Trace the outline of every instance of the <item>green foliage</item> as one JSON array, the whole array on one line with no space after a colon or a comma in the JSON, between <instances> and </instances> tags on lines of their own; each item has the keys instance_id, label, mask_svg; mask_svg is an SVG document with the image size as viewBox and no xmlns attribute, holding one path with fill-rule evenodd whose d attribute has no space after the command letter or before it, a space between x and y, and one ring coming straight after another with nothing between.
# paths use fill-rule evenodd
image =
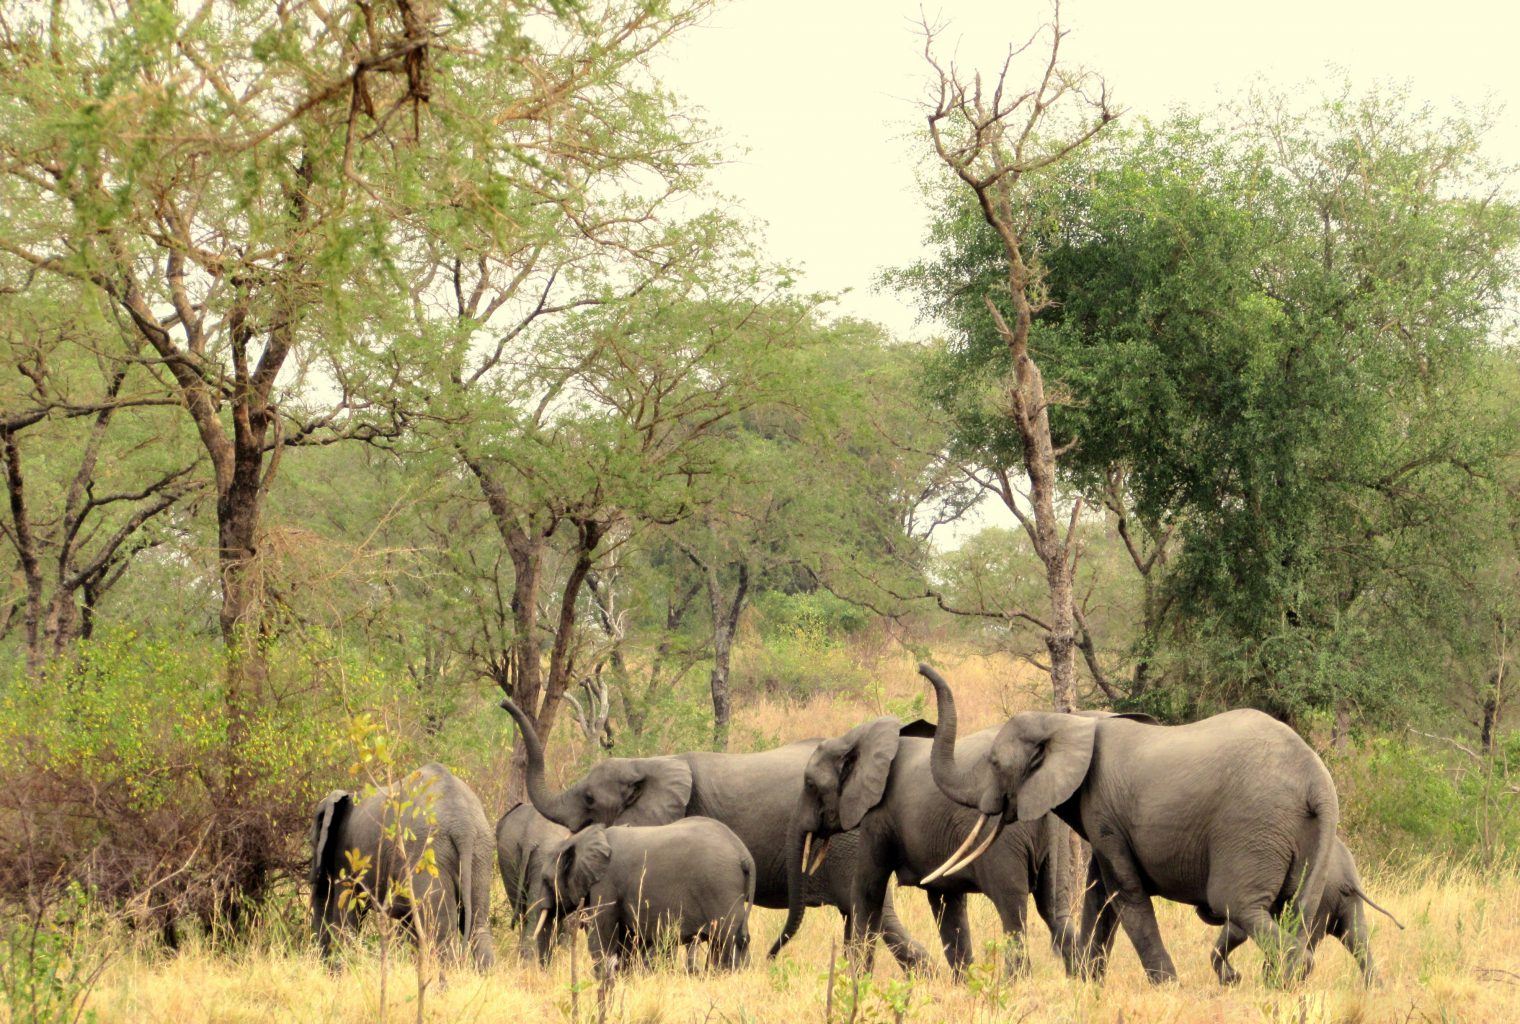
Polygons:
<instances>
[{"instance_id":1,"label":"green foliage","mask_svg":"<svg viewBox=\"0 0 1520 1024\"><path fill-rule=\"evenodd\" d=\"M1516 807L1512 792L1520 775L1520 733L1507 735L1492 762L1484 763L1454 748L1444 749L1382 735L1326 758L1340 791L1342 830L1352 838L1352 847L1392 866L1434 858L1445 861L1502 857L1520 846L1520 808Z\"/></svg>"},{"instance_id":2,"label":"green foliage","mask_svg":"<svg viewBox=\"0 0 1520 1024\"><path fill-rule=\"evenodd\" d=\"M396 719L419 720L410 690L339 643L280 644L269 652L274 666L265 701L251 709L245 742L230 747L219 645L209 641L193 644L108 630L78 645L73 662L58 662L43 680L9 679L0 693L0 790L7 814L27 815L34 827L7 832L0 855L10 867L1 876L5 895L20 898L57 879L73 879L113 904L154 889L154 901L214 921L227 880L208 870L180 871L180 866L214 849L230 787L239 786L244 806L259 808L258 834L266 837L265 863L299 874L307 854L303 847L311 805L320 794L348 780L343 753L350 708L371 708Z\"/></svg>"},{"instance_id":3,"label":"green foliage","mask_svg":"<svg viewBox=\"0 0 1520 1024\"><path fill-rule=\"evenodd\" d=\"M0 943L0 985L12 1024L88 1024L96 1020L96 1012L84 1004L106 962L89 929L89 899L83 888L76 884L66 887L56 902L16 920L0 920L4 935Z\"/></svg>"},{"instance_id":4,"label":"green foliage","mask_svg":"<svg viewBox=\"0 0 1520 1024\"><path fill-rule=\"evenodd\" d=\"M757 599L757 642L735 652L735 690L801 700L818 693L860 695L871 680L869 675L845 641L850 631L864 625L859 609L824 592L788 595L770 590Z\"/></svg>"},{"instance_id":5,"label":"green foliage","mask_svg":"<svg viewBox=\"0 0 1520 1024\"><path fill-rule=\"evenodd\" d=\"M1426 681L1443 675L1473 617L1471 584L1484 560L1512 561L1513 540L1503 530L1515 492L1505 482L1517 453L1513 352L1502 347L1504 297L1515 281L1520 212L1481 150L1482 122L1436 118L1398 93L1333 97L1300 113L1279 97L1263 96L1208 120L1189 115L1105 136L1074 159L1026 180L1049 307L1038 317L1031 342L1053 395L1052 424L1067 492L1124 519L1133 535L1163 538L1166 556L1146 571L1145 598L1129 634L1130 697L1159 684L1177 691L1152 700L1196 714L1246 702L1294 718L1337 704L1397 716ZM925 380L928 397L951 416L954 460L992 471L1019 466L1019 440L1001 405L1007 357L981 299L1001 273L1001 245L958 191L935 193L934 257L890 276L953 328Z\"/></svg>"}]
</instances>

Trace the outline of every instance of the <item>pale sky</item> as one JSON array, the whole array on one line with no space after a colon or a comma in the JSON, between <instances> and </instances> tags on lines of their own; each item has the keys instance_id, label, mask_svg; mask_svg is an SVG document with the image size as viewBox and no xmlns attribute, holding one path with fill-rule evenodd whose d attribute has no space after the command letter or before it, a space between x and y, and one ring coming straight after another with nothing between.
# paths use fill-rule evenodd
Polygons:
<instances>
[{"instance_id":1,"label":"pale sky","mask_svg":"<svg viewBox=\"0 0 1520 1024\"><path fill-rule=\"evenodd\" d=\"M891 294L874 294L872 282L879 268L911 262L921 251L925 217L913 177L919 154L907 135L922 121L916 105L926 81L917 24L920 6L907 0L731 0L705 24L685 33L656 69L666 83L700 107L722 132L733 161L716 174L716 185L764 224L773 256L803 265L805 287L849 292L840 308L884 323L901 336L920 336L913 310ZM1394 0L1275 0L1255 4L1222 0L1066 0L1062 21L1071 30L1062 54L1105 75L1119 103L1133 115L1163 116L1176 104L1207 107L1260 79L1281 87L1346 79L1359 88L1381 81L1407 83L1414 97L1439 107L1495 101L1505 106L1491 155L1506 163L1520 164L1520 3L1471 0L1408 3ZM1049 14L1046 2L978 0L925 7L931 19L948 23L941 40L958 48L962 65L990 68L1011 39L1022 39Z\"/></svg>"}]
</instances>

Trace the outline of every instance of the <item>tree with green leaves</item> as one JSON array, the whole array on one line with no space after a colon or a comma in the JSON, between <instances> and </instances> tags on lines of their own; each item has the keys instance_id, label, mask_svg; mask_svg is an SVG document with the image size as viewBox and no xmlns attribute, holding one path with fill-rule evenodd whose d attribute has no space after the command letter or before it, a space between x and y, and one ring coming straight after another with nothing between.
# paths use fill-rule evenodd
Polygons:
<instances>
[{"instance_id":1,"label":"tree with green leaves","mask_svg":"<svg viewBox=\"0 0 1520 1024\"><path fill-rule=\"evenodd\" d=\"M1049 385L1065 399L1050 410L1064 493L1108 510L1143 589L1142 611L1124 659L1087 658L1093 677L1114 695L1178 715L1247 702L1290 717L1318 708L1389 709L1452 649L1455 599L1475 518L1498 516L1496 480L1515 450L1513 413L1490 399L1506 294L1514 283L1518 214L1482 154L1482 124L1411 109L1401 95L1334 96L1306 112L1277 97L1259 96L1208 121L1187 117L1108 136L1073 159L1027 181L1049 304L1030 325ZM955 331L933 374L932 394L952 415L960 458L982 467L1015 465L1020 447L992 407L1003 339L977 292L1003 276L1003 245L963 196L947 189L937 194L939 255L902 276ZM1102 647L1078 617L1078 648Z\"/></svg>"},{"instance_id":2,"label":"tree with green leaves","mask_svg":"<svg viewBox=\"0 0 1520 1024\"><path fill-rule=\"evenodd\" d=\"M1075 618L1072 578L1079 500L1064 518L1057 512L1057 462L1063 451L1052 439L1051 420L1052 395L1030 347L1030 332L1035 316L1050 307L1034 228L1037 208L1023 178L1060 166L1082 150L1116 117L1102 78L1062 63L1060 49L1064 36L1057 2L1050 22L1010 51L997 75L984 83L979 73L969 77L934 56L935 32L925 23L925 58L931 69L928 129L934 153L956 179L999 244L999 275L985 280L980 297L1006 352L1008 363L1003 412L1019 439L1019 468L1028 483L1028 496L1015 495L1016 481L1001 464L970 475L984 488L998 495L1026 532L1046 571L1049 616L1028 616L1042 630L1048 651L1054 707L1060 711L1074 711L1078 699L1074 672ZM1045 37L1049 39L1030 87L1022 90L1009 78L1014 64Z\"/></svg>"}]
</instances>

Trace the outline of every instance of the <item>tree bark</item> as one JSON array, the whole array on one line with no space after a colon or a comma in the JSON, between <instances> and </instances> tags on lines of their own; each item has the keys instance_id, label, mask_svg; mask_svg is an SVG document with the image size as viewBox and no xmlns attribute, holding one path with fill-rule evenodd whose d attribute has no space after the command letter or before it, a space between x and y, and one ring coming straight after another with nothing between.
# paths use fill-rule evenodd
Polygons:
<instances>
[{"instance_id":1,"label":"tree bark","mask_svg":"<svg viewBox=\"0 0 1520 1024\"><path fill-rule=\"evenodd\" d=\"M714 717L714 743L717 750L727 750L733 708L729 683L732 647L739 620L749 589L749 566L743 562L736 562L736 589L731 601L725 601L718 569L715 565L698 563L704 570L713 624L713 666L710 676L710 687Z\"/></svg>"}]
</instances>

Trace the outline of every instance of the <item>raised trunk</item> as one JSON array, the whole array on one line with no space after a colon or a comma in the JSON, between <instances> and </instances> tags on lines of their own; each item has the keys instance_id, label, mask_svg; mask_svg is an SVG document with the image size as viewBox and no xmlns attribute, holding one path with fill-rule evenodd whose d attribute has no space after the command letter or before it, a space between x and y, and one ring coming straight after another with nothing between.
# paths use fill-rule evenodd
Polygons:
<instances>
[{"instance_id":1,"label":"raised trunk","mask_svg":"<svg viewBox=\"0 0 1520 1024\"><path fill-rule=\"evenodd\" d=\"M969 770L962 770L956 765L954 752L957 724L955 705L949 685L936 671L927 665L921 663L918 670L932 685L936 693L937 722L931 746L931 769L934 780L943 793L956 802L968 807L979 808L981 794L975 785Z\"/></svg>"},{"instance_id":2,"label":"raised trunk","mask_svg":"<svg viewBox=\"0 0 1520 1024\"><path fill-rule=\"evenodd\" d=\"M576 829L579 823L571 808L571 796L568 792L556 794L550 792L546 784L543 748L537 731L530 717L508 697L499 705L511 714L519 728L523 742L518 746L524 753L525 768L524 779L527 796L537 811L546 818L568 828Z\"/></svg>"}]
</instances>

